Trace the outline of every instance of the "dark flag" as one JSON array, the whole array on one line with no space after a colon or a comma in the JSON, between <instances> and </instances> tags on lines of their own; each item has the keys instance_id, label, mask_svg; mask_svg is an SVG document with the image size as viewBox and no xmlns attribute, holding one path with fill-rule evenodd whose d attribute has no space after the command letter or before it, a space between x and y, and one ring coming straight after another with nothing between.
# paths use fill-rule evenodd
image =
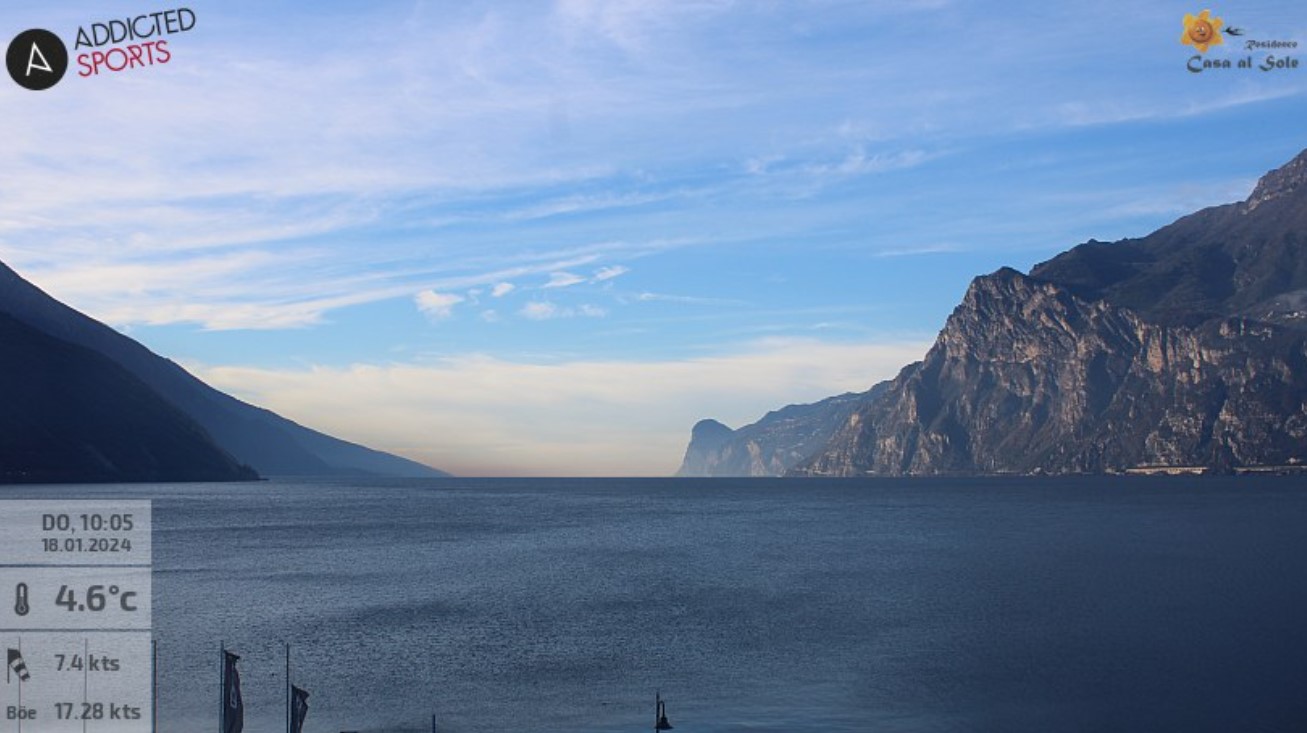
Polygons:
<instances>
[{"instance_id":1,"label":"dark flag","mask_svg":"<svg viewBox=\"0 0 1307 733\"><path fill-rule=\"evenodd\" d=\"M28 670L19 650L10 648L8 650L8 670L16 674L21 682L26 682L30 680L30 675ZM7 682L8 680L8 671L7 672Z\"/></svg>"},{"instance_id":2,"label":"dark flag","mask_svg":"<svg viewBox=\"0 0 1307 733\"><path fill-rule=\"evenodd\" d=\"M223 681L223 733L243 733L243 703L240 686L240 679L236 664L240 657L230 652L224 652L225 658Z\"/></svg>"},{"instance_id":3,"label":"dark flag","mask_svg":"<svg viewBox=\"0 0 1307 733\"><path fill-rule=\"evenodd\" d=\"M301 733L302 729L308 710L307 699L310 693L300 688L292 685L291 689L292 693L291 700L291 733Z\"/></svg>"},{"instance_id":4,"label":"dark flag","mask_svg":"<svg viewBox=\"0 0 1307 733\"><path fill-rule=\"evenodd\" d=\"M666 714L666 703L661 698L660 692L656 692L656 702L655 731L664 731L674 729L668 720Z\"/></svg>"}]
</instances>

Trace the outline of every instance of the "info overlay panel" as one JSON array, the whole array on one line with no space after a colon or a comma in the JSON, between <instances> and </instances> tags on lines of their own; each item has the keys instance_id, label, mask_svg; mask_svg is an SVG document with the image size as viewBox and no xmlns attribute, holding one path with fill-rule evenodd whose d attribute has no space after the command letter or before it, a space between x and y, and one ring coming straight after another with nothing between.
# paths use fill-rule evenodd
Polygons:
<instances>
[{"instance_id":1,"label":"info overlay panel","mask_svg":"<svg viewBox=\"0 0 1307 733\"><path fill-rule=\"evenodd\" d=\"M102 500L0 500L0 652L5 655L4 683L0 690L0 733L150 733L152 724L152 587L151 502Z\"/></svg>"}]
</instances>

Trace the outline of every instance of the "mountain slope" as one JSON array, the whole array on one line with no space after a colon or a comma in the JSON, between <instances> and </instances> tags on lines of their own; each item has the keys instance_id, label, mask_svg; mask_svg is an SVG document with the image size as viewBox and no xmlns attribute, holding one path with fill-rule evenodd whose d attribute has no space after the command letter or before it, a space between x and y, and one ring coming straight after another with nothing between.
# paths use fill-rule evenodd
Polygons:
<instances>
[{"instance_id":1,"label":"mountain slope","mask_svg":"<svg viewBox=\"0 0 1307 733\"><path fill-rule=\"evenodd\" d=\"M1088 300L1102 300L1134 310L1149 321L1167 324L1192 324L1218 316L1241 316L1288 326L1307 326L1307 150L1288 164L1262 178L1247 201L1201 210L1145 237L1109 244L1090 241L1035 267L1030 276L1062 285Z\"/></svg>"},{"instance_id":2,"label":"mountain slope","mask_svg":"<svg viewBox=\"0 0 1307 733\"><path fill-rule=\"evenodd\" d=\"M1005 270L976 280L921 364L906 368L879 399L857 411L820 451L796 470L809 475L935 475L989 473L1102 473L1154 466L1197 466L1220 470L1251 466L1284 466L1307 458L1307 333L1236 317L1218 318L1194 327L1151 324L1126 308L1081 299L1063 287Z\"/></svg>"},{"instance_id":3,"label":"mountain slope","mask_svg":"<svg viewBox=\"0 0 1307 733\"><path fill-rule=\"evenodd\" d=\"M1266 175L1245 202L1201 210L1145 237L1111 244L1090 241L1035 267L1028 277L1008 268L975 280L923 361L906 367L885 388L847 413L810 426L810 437L830 436L789 472L800 475L929 475L1015 473L1090 473L1195 467L1209 470L1284 469L1307 463L1307 150L1285 166Z\"/></svg>"},{"instance_id":4,"label":"mountain slope","mask_svg":"<svg viewBox=\"0 0 1307 733\"><path fill-rule=\"evenodd\" d=\"M257 475L218 447L200 426L124 369L101 355L50 336L0 313L0 405L0 482L107 482L256 480Z\"/></svg>"},{"instance_id":5,"label":"mountain slope","mask_svg":"<svg viewBox=\"0 0 1307 733\"><path fill-rule=\"evenodd\" d=\"M55 300L0 263L0 312L47 334L104 355L164 397L203 427L220 447L245 464L265 475L379 475L416 477L446 475L415 462L346 442L304 427L264 409L257 408L207 386L173 362L156 355L141 344Z\"/></svg>"},{"instance_id":6,"label":"mountain slope","mask_svg":"<svg viewBox=\"0 0 1307 733\"><path fill-rule=\"evenodd\" d=\"M839 395L813 404L793 405L769 413L755 423L733 430L714 420L703 420L695 426L681 467L676 475L685 477L724 476L778 476L784 474L824 445L855 409L879 395L889 385L885 382L864 393Z\"/></svg>"}]
</instances>

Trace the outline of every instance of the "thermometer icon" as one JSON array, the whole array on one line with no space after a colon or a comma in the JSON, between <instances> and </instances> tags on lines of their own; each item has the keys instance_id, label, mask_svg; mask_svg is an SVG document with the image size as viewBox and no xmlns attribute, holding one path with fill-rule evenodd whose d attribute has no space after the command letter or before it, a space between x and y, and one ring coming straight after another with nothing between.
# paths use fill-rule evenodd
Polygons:
<instances>
[{"instance_id":1,"label":"thermometer icon","mask_svg":"<svg viewBox=\"0 0 1307 733\"><path fill-rule=\"evenodd\" d=\"M26 616L30 609L28 599L28 586L24 583L18 583L15 590L16 592L15 612L20 616Z\"/></svg>"}]
</instances>

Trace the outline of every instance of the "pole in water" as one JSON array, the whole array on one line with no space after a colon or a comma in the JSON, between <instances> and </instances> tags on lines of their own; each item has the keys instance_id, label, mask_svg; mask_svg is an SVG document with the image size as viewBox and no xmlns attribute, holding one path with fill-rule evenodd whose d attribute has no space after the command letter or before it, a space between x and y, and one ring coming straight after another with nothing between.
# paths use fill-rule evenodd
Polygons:
<instances>
[{"instance_id":1,"label":"pole in water","mask_svg":"<svg viewBox=\"0 0 1307 733\"><path fill-rule=\"evenodd\" d=\"M665 702L661 699L660 690L656 694L656 710L654 731L660 731L671 730L673 727L667 719L666 714Z\"/></svg>"},{"instance_id":2,"label":"pole in water","mask_svg":"<svg viewBox=\"0 0 1307 733\"><path fill-rule=\"evenodd\" d=\"M225 733L226 729L226 702L225 698L226 680L226 662L225 641L220 644L220 677L219 694L220 702L219 733Z\"/></svg>"},{"instance_id":3,"label":"pole in water","mask_svg":"<svg viewBox=\"0 0 1307 733\"><path fill-rule=\"evenodd\" d=\"M151 639L151 733L157 733L157 668L157 640Z\"/></svg>"}]
</instances>

